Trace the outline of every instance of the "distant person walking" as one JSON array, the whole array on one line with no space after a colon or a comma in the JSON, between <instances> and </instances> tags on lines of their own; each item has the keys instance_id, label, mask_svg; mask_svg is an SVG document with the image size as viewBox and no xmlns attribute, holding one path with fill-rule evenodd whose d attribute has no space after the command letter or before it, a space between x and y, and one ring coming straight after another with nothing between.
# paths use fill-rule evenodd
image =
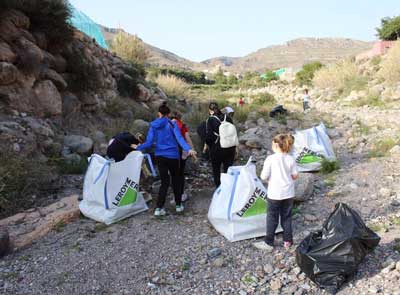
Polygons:
<instances>
[{"instance_id":1,"label":"distant person walking","mask_svg":"<svg viewBox=\"0 0 400 295\"><path fill-rule=\"evenodd\" d=\"M185 181L185 177L184 175L185 171L186 161L188 157L188 152L185 151L181 148L179 148L180 153L180 157L179 170L178 176L180 179L180 184L181 202L185 202L188 198L187 194L184 191ZM182 114L177 111L172 112L171 121L176 122L183 138L185 139L186 143L188 143L192 150L194 150L193 142L192 142L187 125L182 121Z\"/></svg>"},{"instance_id":2,"label":"distant person walking","mask_svg":"<svg viewBox=\"0 0 400 295\"><path fill-rule=\"evenodd\" d=\"M242 98L244 97L240 97L239 102L240 103L238 103L240 107L243 107L245 103L244 99Z\"/></svg>"},{"instance_id":3,"label":"distant person walking","mask_svg":"<svg viewBox=\"0 0 400 295\"><path fill-rule=\"evenodd\" d=\"M150 148L154 145L155 147L155 154L160 175L161 181L156 207L154 214L156 216L161 216L166 214L164 207L168 189L170 182L170 177L172 180L172 186L175 198L176 208L177 213L183 212L184 208L181 199L182 195L181 190L182 185L180 183L181 179L179 176L180 171L179 167L180 163L180 156L179 147L180 147L191 156L195 156L196 152L189 146L182 136L179 128L177 122L173 122L168 118L171 112L168 106L164 103L159 108L158 115L158 119L152 121L147 135L146 140L143 144L136 145L132 145L132 147L140 151Z\"/></svg>"},{"instance_id":4,"label":"distant person walking","mask_svg":"<svg viewBox=\"0 0 400 295\"><path fill-rule=\"evenodd\" d=\"M220 182L221 165L223 168L222 172L226 173L229 167L233 165L235 154L236 146L225 148L221 148L219 129L221 123L225 120L230 123L233 123L232 119L228 116L224 115L220 110L217 103L213 102L209 106L209 117L206 122L206 143L209 148L210 156L212 165L214 182L215 186L219 188Z\"/></svg>"},{"instance_id":5,"label":"distant person walking","mask_svg":"<svg viewBox=\"0 0 400 295\"><path fill-rule=\"evenodd\" d=\"M303 101L303 111L306 112L309 108L310 110L310 103L311 97L310 97L308 89L306 89L304 90Z\"/></svg>"}]
</instances>

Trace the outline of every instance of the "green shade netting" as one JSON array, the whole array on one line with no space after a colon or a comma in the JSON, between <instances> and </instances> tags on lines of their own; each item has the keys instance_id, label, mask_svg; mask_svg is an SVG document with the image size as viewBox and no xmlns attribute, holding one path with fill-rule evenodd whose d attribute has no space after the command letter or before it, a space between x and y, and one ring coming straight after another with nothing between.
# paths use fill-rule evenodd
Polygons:
<instances>
[{"instance_id":1,"label":"green shade netting","mask_svg":"<svg viewBox=\"0 0 400 295\"><path fill-rule=\"evenodd\" d=\"M108 47L103 35L100 27L92 20L86 15L71 5L71 9L72 15L70 22L75 28L81 31L92 38L95 39L98 44L102 47L106 49L108 49Z\"/></svg>"}]
</instances>

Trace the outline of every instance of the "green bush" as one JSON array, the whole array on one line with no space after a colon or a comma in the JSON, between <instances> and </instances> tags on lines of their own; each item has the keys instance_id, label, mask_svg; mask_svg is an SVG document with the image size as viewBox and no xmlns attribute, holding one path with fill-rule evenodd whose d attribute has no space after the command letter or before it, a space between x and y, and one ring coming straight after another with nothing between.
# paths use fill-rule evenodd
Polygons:
<instances>
[{"instance_id":1,"label":"green bush","mask_svg":"<svg viewBox=\"0 0 400 295\"><path fill-rule=\"evenodd\" d=\"M382 40L396 40L400 39L400 16L396 16L398 17L386 17L382 19L381 20L381 26L378 28L376 28L378 37Z\"/></svg>"},{"instance_id":2,"label":"green bush","mask_svg":"<svg viewBox=\"0 0 400 295\"><path fill-rule=\"evenodd\" d=\"M118 117L122 110L125 110L127 106L120 97L116 97L112 99L107 101L104 107L104 111L111 116L116 117Z\"/></svg>"},{"instance_id":3,"label":"green bush","mask_svg":"<svg viewBox=\"0 0 400 295\"><path fill-rule=\"evenodd\" d=\"M66 159L59 159L57 162L57 168L60 174L71 175L78 175L83 174L86 172L88 165L86 158L82 158L79 162L64 160Z\"/></svg>"},{"instance_id":4,"label":"green bush","mask_svg":"<svg viewBox=\"0 0 400 295\"><path fill-rule=\"evenodd\" d=\"M332 161L325 158L324 158L321 163L321 172L325 174L327 174L339 169L340 169L340 162L337 160L332 160Z\"/></svg>"},{"instance_id":5,"label":"green bush","mask_svg":"<svg viewBox=\"0 0 400 295\"><path fill-rule=\"evenodd\" d=\"M400 143L400 139L396 138L383 138L374 143L373 147L370 151L369 153L369 157L375 158L376 157L382 157L387 156L390 150L396 145Z\"/></svg>"},{"instance_id":6,"label":"green bush","mask_svg":"<svg viewBox=\"0 0 400 295\"><path fill-rule=\"evenodd\" d=\"M135 35L131 35L122 31L120 31L114 38L112 42L110 47L111 51L121 58L126 61L140 64L144 64L149 56L149 54L144 43L140 38Z\"/></svg>"},{"instance_id":7,"label":"green bush","mask_svg":"<svg viewBox=\"0 0 400 295\"><path fill-rule=\"evenodd\" d=\"M72 40L73 34L73 29L68 21L71 15L71 11L68 5L68 2L63 0L2 0L0 3L0 8L8 9L7 8L20 10L26 14L30 19L31 25L30 30L42 32L47 36L49 42L48 43L49 47L54 47L61 48Z\"/></svg>"},{"instance_id":8,"label":"green bush","mask_svg":"<svg viewBox=\"0 0 400 295\"><path fill-rule=\"evenodd\" d=\"M309 63L304 65L300 71L296 73L296 82L300 85L311 85L315 72L321 68L323 66L321 62L317 61L315 62Z\"/></svg>"},{"instance_id":9,"label":"green bush","mask_svg":"<svg viewBox=\"0 0 400 295\"><path fill-rule=\"evenodd\" d=\"M272 81L279 80L279 76L276 75L273 71L269 70L268 70L260 77L262 82L267 82L267 83Z\"/></svg>"},{"instance_id":10,"label":"green bush","mask_svg":"<svg viewBox=\"0 0 400 295\"><path fill-rule=\"evenodd\" d=\"M147 68L148 77L149 79L154 81L160 75L172 75L177 77L190 84L202 84L207 85L215 83L213 82L215 81L206 79L206 75L202 72L194 71L188 71L180 69L168 68L148 67L150 68Z\"/></svg>"},{"instance_id":11,"label":"green bush","mask_svg":"<svg viewBox=\"0 0 400 295\"><path fill-rule=\"evenodd\" d=\"M14 214L25 209L31 208L39 198L43 196L45 191L53 191L55 187L54 187L53 183L55 179L54 175L55 175L53 168L41 162L31 158L21 156L12 152L1 151L0 156L0 216L3 217ZM36 198L31 197L35 194Z\"/></svg>"}]
</instances>

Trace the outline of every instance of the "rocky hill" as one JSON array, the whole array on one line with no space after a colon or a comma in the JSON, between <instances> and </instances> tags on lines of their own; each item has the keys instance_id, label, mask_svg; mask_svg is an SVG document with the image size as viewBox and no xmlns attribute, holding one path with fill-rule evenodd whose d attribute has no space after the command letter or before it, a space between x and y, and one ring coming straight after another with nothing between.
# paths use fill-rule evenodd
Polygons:
<instances>
[{"instance_id":1,"label":"rocky hill","mask_svg":"<svg viewBox=\"0 0 400 295\"><path fill-rule=\"evenodd\" d=\"M167 67L171 67L189 69L195 69L200 65L197 63L181 57L171 52L156 47L144 42L146 48L149 54L148 63L152 65L156 65L162 67L166 66ZM107 42L110 43L118 32L123 29L106 28L108 27L101 26L103 34Z\"/></svg>"},{"instance_id":2,"label":"rocky hill","mask_svg":"<svg viewBox=\"0 0 400 295\"><path fill-rule=\"evenodd\" d=\"M260 49L243 57L219 57L203 61L202 64L210 68L221 67L231 72L260 71L265 71L265 69L274 69L284 67L289 67L298 68L306 63L314 61L319 61L323 63L330 63L348 57L353 56L359 53L367 50L372 47L372 43L350 39L338 38L302 38L289 41L285 44L281 45L275 45Z\"/></svg>"}]
</instances>

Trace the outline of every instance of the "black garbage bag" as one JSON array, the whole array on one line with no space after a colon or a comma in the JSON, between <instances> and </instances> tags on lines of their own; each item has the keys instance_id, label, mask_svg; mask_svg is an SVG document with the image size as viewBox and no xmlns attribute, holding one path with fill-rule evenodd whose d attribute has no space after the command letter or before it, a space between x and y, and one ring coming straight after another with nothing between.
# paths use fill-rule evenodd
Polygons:
<instances>
[{"instance_id":1,"label":"black garbage bag","mask_svg":"<svg viewBox=\"0 0 400 295\"><path fill-rule=\"evenodd\" d=\"M127 155L132 151L131 144L139 144L139 140L133 135L129 132L120 132L112 138L112 140L109 145L107 149L107 155L108 157L113 159L117 162L124 160Z\"/></svg>"},{"instance_id":2,"label":"black garbage bag","mask_svg":"<svg viewBox=\"0 0 400 295\"><path fill-rule=\"evenodd\" d=\"M359 265L367 254L373 251L375 247L379 244L380 237L367 227L361 218L358 213L345 204L337 203L334 210L325 222L321 231L310 233L300 244L296 250L296 261L302 271L314 282L320 287L333 294L335 294L343 284L352 278L356 272Z\"/></svg>"},{"instance_id":3,"label":"black garbage bag","mask_svg":"<svg viewBox=\"0 0 400 295\"><path fill-rule=\"evenodd\" d=\"M276 106L270 111L269 116L272 118L278 116L283 116L287 115L287 110L282 106L284 105L279 105L277 106Z\"/></svg>"}]
</instances>

